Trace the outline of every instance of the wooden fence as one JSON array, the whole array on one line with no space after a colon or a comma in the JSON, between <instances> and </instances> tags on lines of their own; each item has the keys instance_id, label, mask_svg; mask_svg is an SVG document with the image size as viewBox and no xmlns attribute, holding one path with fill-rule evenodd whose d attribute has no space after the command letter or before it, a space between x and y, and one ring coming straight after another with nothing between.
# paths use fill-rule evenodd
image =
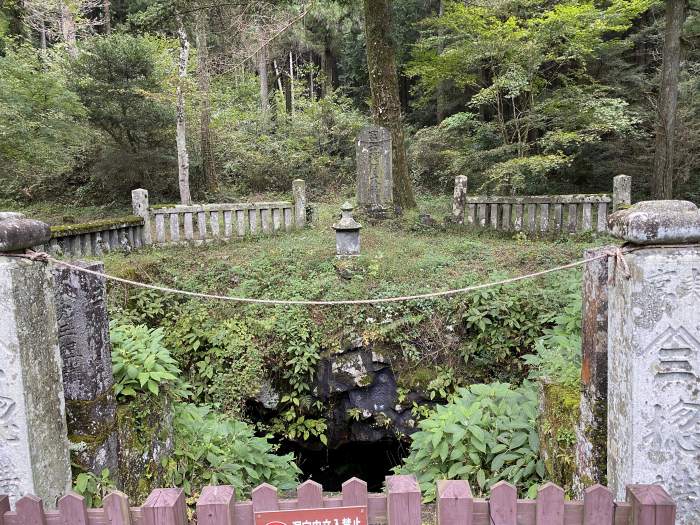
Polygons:
<instances>
[{"instance_id":1,"label":"wooden fence","mask_svg":"<svg viewBox=\"0 0 700 525\"><path fill-rule=\"evenodd\" d=\"M625 175L614 177L613 194L544 195L540 196L467 196L467 177L456 177L453 200L453 222L470 226L504 231L522 231L541 234L556 234L589 231L608 232L607 220L609 213L624 205L631 204L631 178Z\"/></svg>"},{"instance_id":2,"label":"wooden fence","mask_svg":"<svg viewBox=\"0 0 700 525\"><path fill-rule=\"evenodd\" d=\"M473 498L467 481L442 481L438 483L437 525L674 525L676 505L661 486L655 485L628 485L626 502L614 502L611 490L598 485L587 489L583 501L566 501L563 489L549 483L541 487L535 500L518 500L515 487L502 481L491 488L490 499ZM414 476L388 476L386 482L386 494L368 494L366 482L354 478L344 483L340 496L324 496L321 485L310 480L298 486L294 499L279 499L276 488L264 483L253 490L250 501L236 502L234 489L228 486L204 487L196 505L196 511L191 523L201 525L255 525L254 512L356 506L368 506L368 525L422 525L423 519L420 488ZM184 492L180 489L155 489L141 507L130 507L127 497L118 491L105 496L102 508L87 509L83 498L71 493L58 501L58 510L44 511L41 500L33 496L26 496L16 501L15 510L11 512L8 498L0 495L0 525L186 525L188 521Z\"/></svg>"}]
</instances>

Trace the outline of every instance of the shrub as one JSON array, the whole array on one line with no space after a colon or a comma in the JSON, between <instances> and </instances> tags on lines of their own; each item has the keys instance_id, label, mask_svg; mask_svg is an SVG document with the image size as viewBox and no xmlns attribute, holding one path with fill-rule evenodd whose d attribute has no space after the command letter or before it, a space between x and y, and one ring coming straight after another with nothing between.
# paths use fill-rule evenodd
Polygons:
<instances>
[{"instance_id":1,"label":"shrub","mask_svg":"<svg viewBox=\"0 0 700 525\"><path fill-rule=\"evenodd\" d=\"M275 448L266 437L256 437L252 427L243 422L212 412L209 407L178 403L175 407L175 448L166 465L170 482L184 489L188 495L205 485L229 484L235 487L237 495L245 496L256 485L267 482L282 490L295 488L300 472L292 454L276 455Z\"/></svg>"},{"instance_id":2,"label":"shrub","mask_svg":"<svg viewBox=\"0 0 700 525\"><path fill-rule=\"evenodd\" d=\"M434 412L419 423L419 431L413 434L410 454L403 465L396 470L400 473L416 473L426 502L436 498L436 481L442 479L468 479L477 492L482 494L500 480L506 480L532 496L536 491L538 481L544 476L544 464L539 458L539 441L536 429L537 406L537 392L529 382L516 389L505 383L475 384L459 390L452 402L438 406Z\"/></svg>"},{"instance_id":3,"label":"shrub","mask_svg":"<svg viewBox=\"0 0 700 525\"><path fill-rule=\"evenodd\" d=\"M176 397L188 397L188 386L180 378L180 371L175 360L170 356L170 352L162 343L164 335L162 328L150 329L144 325L120 325L112 322L110 326L110 336L112 344L112 369L115 381L114 390L118 400L123 402L144 394L160 395L162 388L168 389Z\"/></svg>"}]
</instances>

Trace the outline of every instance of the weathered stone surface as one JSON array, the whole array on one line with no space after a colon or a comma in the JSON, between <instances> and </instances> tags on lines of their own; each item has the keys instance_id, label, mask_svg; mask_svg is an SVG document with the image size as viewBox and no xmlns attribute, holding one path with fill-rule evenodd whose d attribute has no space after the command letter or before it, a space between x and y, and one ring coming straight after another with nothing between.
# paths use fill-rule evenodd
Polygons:
<instances>
[{"instance_id":1,"label":"weathered stone surface","mask_svg":"<svg viewBox=\"0 0 700 525\"><path fill-rule=\"evenodd\" d=\"M63 267L57 267L52 270L55 285L54 291L58 322L59 344L63 365L62 370L69 436L75 450L74 457L84 470L98 474L107 467L116 479L117 471L116 402L112 393L113 381L109 332L109 321L106 305L106 282L104 278ZM105 272L102 262L90 263L77 261L71 264L101 273Z\"/></svg>"},{"instance_id":2,"label":"weathered stone surface","mask_svg":"<svg viewBox=\"0 0 700 525\"><path fill-rule=\"evenodd\" d=\"M371 125L364 128L359 134L356 147L357 181L357 197L359 206L367 213L381 218L393 210L392 142L390 131L384 127Z\"/></svg>"},{"instance_id":3,"label":"weathered stone surface","mask_svg":"<svg viewBox=\"0 0 700 525\"><path fill-rule=\"evenodd\" d=\"M301 179L295 179L292 184L292 189L294 206L295 224L298 228L303 228L306 224L307 205L306 188L305 181Z\"/></svg>"},{"instance_id":4,"label":"weathered stone surface","mask_svg":"<svg viewBox=\"0 0 700 525\"><path fill-rule=\"evenodd\" d=\"M71 476L66 429L59 348L50 274L43 263L0 256L0 492L10 496L12 502L26 494L32 493L43 499L45 505L52 507L70 486Z\"/></svg>"},{"instance_id":5,"label":"weathered stone surface","mask_svg":"<svg viewBox=\"0 0 700 525\"><path fill-rule=\"evenodd\" d=\"M280 396L279 392L277 391L269 380L265 379L261 382L259 391L255 399L262 404L267 409L275 409L279 406Z\"/></svg>"},{"instance_id":6,"label":"weathered stone surface","mask_svg":"<svg viewBox=\"0 0 700 525\"><path fill-rule=\"evenodd\" d=\"M628 280L618 272L609 290L608 483L619 499L624 496L626 483L659 483L668 491L678 504L678 523L687 525L700 523L700 387L700 248L693 246L679 247L650 247L625 255L631 275Z\"/></svg>"},{"instance_id":7,"label":"weathered stone surface","mask_svg":"<svg viewBox=\"0 0 700 525\"><path fill-rule=\"evenodd\" d=\"M349 202L345 202L341 208L341 219L331 227L336 230L336 256L355 256L360 255L360 230L362 226L354 220L352 215L353 207Z\"/></svg>"},{"instance_id":8,"label":"weathered stone surface","mask_svg":"<svg viewBox=\"0 0 700 525\"><path fill-rule=\"evenodd\" d=\"M466 203L468 182L468 176L457 176L455 178L453 195L452 216L452 220L457 224L464 224L464 215Z\"/></svg>"},{"instance_id":9,"label":"weathered stone surface","mask_svg":"<svg viewBox=\"0 0 700 525\"><path fill-rule=\"evenodd\" d=\"M0 252L7 252L18 251L42 244L50 240L51 234L49 225L37 220L23 218L11 217L0 220Z\"/></svg>"},{"instance_id":10,"label":"weathered stone surface","mask_svg":"<svg viewBox=\"0 0 700 525\"><path fill-rule=\"evenodd\" d=\"M642 201L626 209L615 212L608 219L611 234L628 242L636 244L672 244L696 242L700 241L700 212L694 204L688 201L668 200L664 201Z\"/></svg>"},{"instance_id":11,"label":"weathered stone surface","mask_svg":"<svg viewBox=\"0 0 700 525\"><path fill-rule=\"evenodd\" d=\"M143 189L132 190L132 206L133 214L142 218L144 222L143 233L143 244L147 245L152 244L151 219L150 213L149 194L147 190Z\"/></svg>"},{"instance_id":12,"label":"weathered stone surface","mask_svg":"<svg viewBox=\"0 0 700 525\"><path fill-rule=\"evenodd\" d=\"M608 263L607 258L592 261L586 264L583 271L582 340L582 361L580 415L576 433L577 438L575 468L573 489L577 496L582 498L584 489L597 483L606 484L607 460L607 400L608 382L607 371L608 349ZM613 245L584 251L584 259L592 259L613 248Z\"/></svg>"},{"instance_id":13,"label":"weathered stone surface","mask_svg":"<svg viewBox=\"0 0 700 525\"><path fill-rule=\"evenodd\" d=\"M0 212L0 221L12 219L18 219L25 218L25 215L21 213L17 212Z\"/></svg>"},{"instance_id":14,"label":"weathered stone surface","mask_svg":"<svg viewBox=\"0 0 700 525\"><path fill-rule=\"evenodd\" d=\"M631 204L631 186L632 180L630 176L624 175L618 175L613 178L613 211L616 211Z\"/></svg>"}]
</instances>

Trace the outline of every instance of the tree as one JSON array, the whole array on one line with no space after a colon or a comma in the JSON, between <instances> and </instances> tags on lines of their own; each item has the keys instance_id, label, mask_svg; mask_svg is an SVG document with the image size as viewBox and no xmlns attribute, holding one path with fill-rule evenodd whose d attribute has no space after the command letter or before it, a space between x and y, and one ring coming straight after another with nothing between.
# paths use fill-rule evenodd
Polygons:
<instances>
[{"instance_id":1,"label":"tree","mask_svg":"<svg viewBox=\"0 0 700 525\"><path fill-rule=\"evenodd\" d=\"M678 88L681 52L681 36L684 23L687 15L686 0L666 0L666 13L665 30L658 104L652 186L652 196L657 199L671 199L673 195L674 163L674 143L678 97Z\"/></svg>"},{"instance_id":2,"label":"tree","mask_svg":"<svg viewBox=\"0 0 700 525\"><path fill-rule=\"evenodd\" d=\"M217 182L211 141L210 120L211 122L210 109L211 104L210 97L210 82L208 36L208 26L209 22L207 10L199 10L196 16L197 73L199 90L201 99L200 108L200 154L204 178L208 191L215 191L217 187Z\"/></svg>"},{"instance_id":3,"label":"tree","mask_svg":"<svg viewBox=\"0 0 700 525\"><path fill-rule=\"evenodd\" d=\"M364 0L365 27L367 60L372 98L372 110L373 118L376 123L389 129L392 136L393 176L394 188L394 203L401 208L414 208L416 204L407 164L403 122L399 92L397 71L395 61L395 51L391 35L391 0Z\"/></svg>"},{"instance_id":4,"label":"tree","mask_svg":"<svg viewBox=\"0 0 700 525\"><path fill-rule=\"evenodd\" d=\"M184 84L186 80L190 45L182 19L178 15L178 36L180 45L179 50L177 94L176 111L176 136L178 163L178 176L181 205L191 205L192 201L190 189L189 168L189 156L187 147L186 132L186 123L184 89Z\"/></svg>"}]
</instances>

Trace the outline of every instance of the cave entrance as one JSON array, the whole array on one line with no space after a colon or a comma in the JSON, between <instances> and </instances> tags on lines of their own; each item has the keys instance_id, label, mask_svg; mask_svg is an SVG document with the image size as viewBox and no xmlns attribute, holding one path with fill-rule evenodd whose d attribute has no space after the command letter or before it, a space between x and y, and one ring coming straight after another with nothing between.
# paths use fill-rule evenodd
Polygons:
<instances>
[{"instance_id":1,"label":"cave entrance","mask_svg":"<svg viewBox=\"0 0 700 525\"><path fill-rule=\"evenodd\" d=\"M385 476L392 474L393 467L400 465L409 452L407 445L398 439L384 439L373 442L349 442L332 449L310 450L295 442L288 441L281 444L280 453L294 452L297 462L303 473L303 479L312 479L323 486L324 491L339 492L343 483L354 476L367 482L369 492L382 492Z\"/></svg>"}]
</instances>

